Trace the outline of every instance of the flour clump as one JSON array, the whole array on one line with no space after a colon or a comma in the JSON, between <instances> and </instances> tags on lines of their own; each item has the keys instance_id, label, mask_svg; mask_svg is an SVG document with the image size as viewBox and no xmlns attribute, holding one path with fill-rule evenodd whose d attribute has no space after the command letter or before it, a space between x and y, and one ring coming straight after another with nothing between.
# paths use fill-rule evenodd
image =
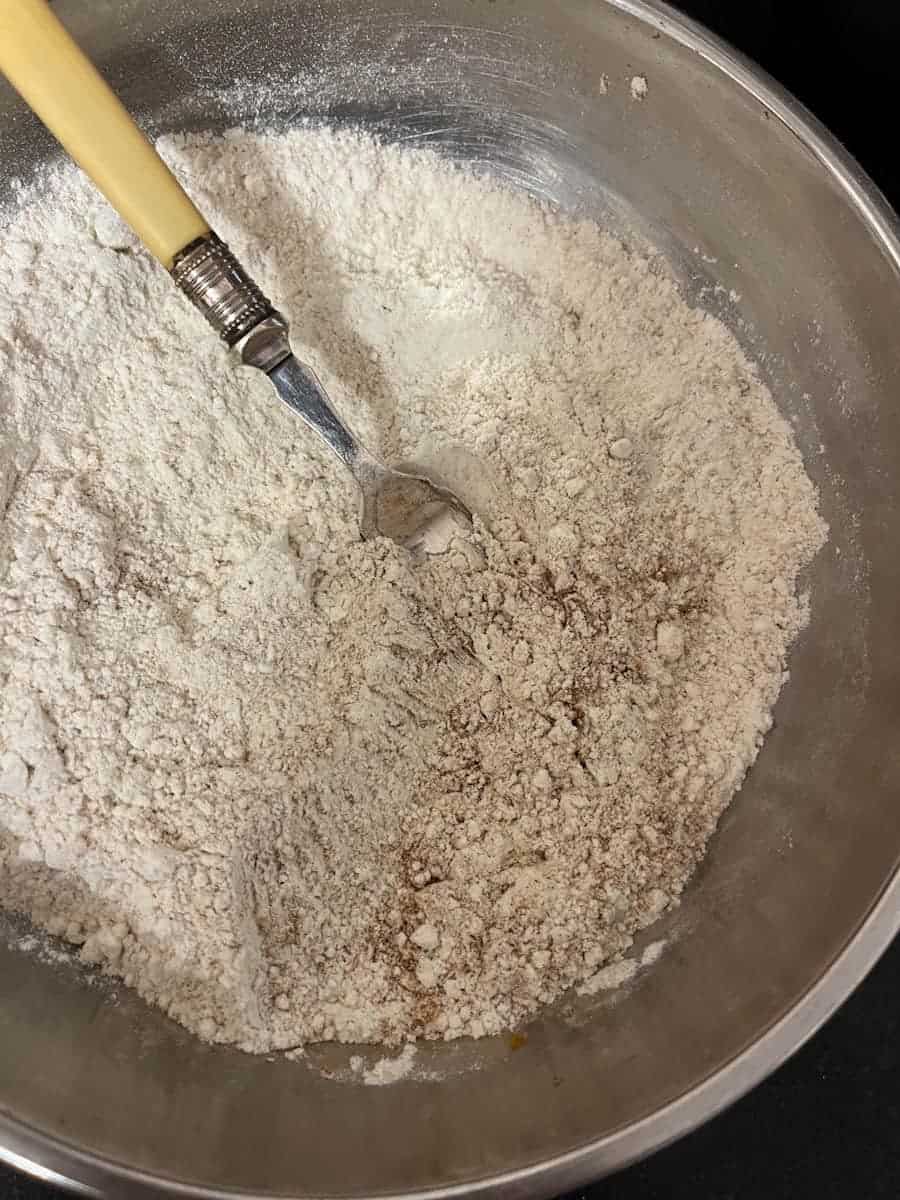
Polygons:
<instances>
[{"instance_id":1,"label":"flour clump","mask_svg":"<svg viewBox=\"0 0 900 1200\"><path fill-rule=\"evenodd\" d=\"M295 343L358 434L388 462L414 462L439 473L477 512L474 537L418 567L393 543L359 541L354 487L256 373L229 364L199 319L71 168L57 168L3 218L0 348L6 391L0 421L0 903L68 942L203 1038L262 1052L322 1040L386 1042L497 1033L574 987L597 992L640 931L676 901L768 730L790 643L807 618L795 581L825 538L814 492L785 420L728 330L686 302L661 267L588 222L572 221L423 152L389 147L355 133L303 128L289 133L170 137L161 146L203 209L291 319Z\"/></svg>"}]
</instances>

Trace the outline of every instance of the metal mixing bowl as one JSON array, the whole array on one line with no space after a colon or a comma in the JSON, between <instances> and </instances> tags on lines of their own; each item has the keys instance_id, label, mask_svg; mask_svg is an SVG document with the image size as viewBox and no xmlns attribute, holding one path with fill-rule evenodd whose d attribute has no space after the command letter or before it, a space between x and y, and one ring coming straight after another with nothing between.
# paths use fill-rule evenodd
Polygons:
<instances>
[{"instance_id":1,"label":"metal mixing bowl","mask_svg":"<svg viewBox=\"0 0 900 1200\"><path fill-rule=\"evenodd\" d=\"M204 1045L123 990L116 998L67 971L0 948L0 1144L9 1162L120 1195L167 1189L233 1195L551 1194L610 1170L688 1130L753 1085L812 1033L869 968L900 925L900 739L896 735L900 703L900 404L900 246L891 214L870 183L799 106L700 28L660 7L626 0L260 0L64 0L58 8L140 117L155 131L324 115L491 167L516 185L621 226L633 220L669 257L688 293L722 313L755 356L794 425L833 535L812 571L813 621L793 653L792 674L758 764L726 817L679 911L649 935L669 938L668 951L622 995L562 1003L531 1025L521 1049L508 1039L424 1048L418 1062L442 1077L375 1088L341 1081L349 1050L328 1047L295 1064ZM0 188L56 151L5 91L0 98ZM628 81L647 78L648 98L633 101ZM260 101L236 80L265 85Z\"/></svg>"}]
</instances>

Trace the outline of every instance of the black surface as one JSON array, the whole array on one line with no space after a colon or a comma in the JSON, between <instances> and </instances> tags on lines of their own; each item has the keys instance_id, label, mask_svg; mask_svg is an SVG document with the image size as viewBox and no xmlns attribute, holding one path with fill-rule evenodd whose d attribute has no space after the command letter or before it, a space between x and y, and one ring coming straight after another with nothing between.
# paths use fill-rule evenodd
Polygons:
<instances>
[{"instance_id":1,"label":"black surface","mask_svg":"<svg viewBox=\"0 0 900 1200\"><path fill-rule=\"evenodd\" d=\"M900 945L898 941L835 1018L798 1055L734 1107L697 1132L646 1161L571 1197L575 1200L789 1200L805 1193L819 1200L900 1198ZM896 206L900 209L900 147L895 131L900 101L900 0L864 0L858 6L847 0L682 0L680 7L734 43L795 93L851 150ZM1 1200L52 1200L63 1195L0 1168Z\"/></svg>"}]
</instances>

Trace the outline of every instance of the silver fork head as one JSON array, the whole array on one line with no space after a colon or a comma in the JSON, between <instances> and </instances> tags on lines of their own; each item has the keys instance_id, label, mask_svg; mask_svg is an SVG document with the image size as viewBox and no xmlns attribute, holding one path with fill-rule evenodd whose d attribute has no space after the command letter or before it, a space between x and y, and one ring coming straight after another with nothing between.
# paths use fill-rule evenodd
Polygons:
<instances>
[{"instance_id":1,"label":"silver fork head","mask_svg":"<svg viewBox=\"0 0 900 1200\"><path fill-rule=\"evenodd\" d=\"M371 463L368 470L356 474L362 497L361 532L364 539L382 535L402 545L416 557L445 553L455 537L471 534L472 520L470 512L455 495L422 476L406 471L388 468L379 463Z\"/></svg>"}]
</instances>

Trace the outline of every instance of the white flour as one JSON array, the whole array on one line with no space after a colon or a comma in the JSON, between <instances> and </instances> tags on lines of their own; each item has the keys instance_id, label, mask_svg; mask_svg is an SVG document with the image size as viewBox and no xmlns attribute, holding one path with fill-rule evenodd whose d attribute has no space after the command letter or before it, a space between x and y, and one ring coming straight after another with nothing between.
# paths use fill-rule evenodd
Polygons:
<instances>
[{"instance_id":1,"label":"white flour","mask_svg":"<svg viewBox=\"0 0 900 1200\"><path fill-rule=\"evenodd\" d=\"M647 97L649 90L647 79L643 76L635 76L631 78L630 89L632 99L638 101L643 100Z\"/></svg>"},{"instance_id":2,"label":"white flour","mask_svg":"<svg viewBox=\"0 0 900 1200\"><path fill-rule=\"evenodd\" d=\"M58 173L8 221L0 242L0 357L2 361L0 829L0 896L204 1037L262 1051L322 1039L381 1041L491 1033L513 1025L573 984L596 991L639 930L675 901L767 732L789 645L806 616L794 580L824 539L813 492L786 424L728 331L682 301L663 271L588 224L573 224L422 153L403 152L351 134L304 130L287 136L174 139L163 147L201 205L292 320L296 351L310 360L359 434L388 459L436 463L483 515L474 544L415 570L394 545L358 542L354 488L258 375L227 363L208 329L72 171Z\"/></svg>"}]
</instances>

